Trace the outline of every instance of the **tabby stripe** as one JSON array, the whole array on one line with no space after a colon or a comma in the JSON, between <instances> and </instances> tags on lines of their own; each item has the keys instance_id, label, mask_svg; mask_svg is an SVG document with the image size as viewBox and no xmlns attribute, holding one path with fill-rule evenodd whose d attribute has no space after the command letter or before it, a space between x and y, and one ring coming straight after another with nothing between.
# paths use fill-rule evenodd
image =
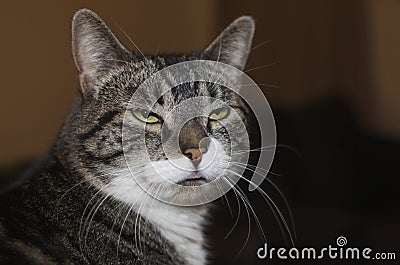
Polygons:
<instances>
[{"instance_id":1,"label":"tabby stripe","mask_svg":"<svg viewBox=\"0 0 400 265\"><path fill-rule=\"evenodd\" d=\"M87 132L85 133L80 136L82 140L85 140L92 137L96 132L100 130L116 116L119 112L119 111L114 110L106 113L101 117L98 119L98 123L91 129Z\"/></svg>"},{"instance_id":2,"label":"tabby stripe","mask_svg":"<svg viewBox=\"0 0 400 265\"><path fill-rule=\"evenodd\" d=\"M104 155L106 156L99 156L87 151L84 151L85 155L93 159L104 162L110 160L111 160L120 156L123 156L124 153L123 150L121 150L110 154Z\"/></svg>"}]
</instances>

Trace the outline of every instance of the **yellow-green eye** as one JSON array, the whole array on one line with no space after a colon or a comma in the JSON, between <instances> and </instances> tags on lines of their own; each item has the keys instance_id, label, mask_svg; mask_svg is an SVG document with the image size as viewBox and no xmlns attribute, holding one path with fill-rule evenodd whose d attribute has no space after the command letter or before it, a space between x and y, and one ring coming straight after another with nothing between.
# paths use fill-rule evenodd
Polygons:
<instances>
[{"instance_id":1,"label":"yellow-green eye","mask_svg":"<svg viewBox=\"0 0 400 265\"><path fill-rule=\"evenodd\" d=\"M209 119L212 120L219 120L225 118L229 113L229 109L225 107L221 108L215 110L209 115Z\"/></svg>"},{"instance_id":2,"label":"yellow-green eye","mask_svg":"<svg viewBox=\"0 0 400 265\"><path fill-rule=\"evenodd\" d=\"M156 123L161 122L160 118L156 117L155 115L151 113L147 113L144 111L138 110L134 110L133 113L135 117L144 122L149 123Z\"/></svg>"}]
</instances>

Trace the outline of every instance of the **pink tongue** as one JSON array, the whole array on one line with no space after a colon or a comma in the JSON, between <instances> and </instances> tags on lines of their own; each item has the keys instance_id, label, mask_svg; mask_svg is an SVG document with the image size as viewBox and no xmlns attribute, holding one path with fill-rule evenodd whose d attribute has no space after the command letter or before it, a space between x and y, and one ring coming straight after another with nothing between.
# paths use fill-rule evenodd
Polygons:
<instances>
[{"instance_id":1,"label":"pink tongue","mask_svg":"<svg viewBox=\"0 0 400 265\"><path fill-rule=\"evenodd\" d=\"M199 179L202 177L197 173L192 173L189 177L189 179Z\"/></svg>"}]
</instances>

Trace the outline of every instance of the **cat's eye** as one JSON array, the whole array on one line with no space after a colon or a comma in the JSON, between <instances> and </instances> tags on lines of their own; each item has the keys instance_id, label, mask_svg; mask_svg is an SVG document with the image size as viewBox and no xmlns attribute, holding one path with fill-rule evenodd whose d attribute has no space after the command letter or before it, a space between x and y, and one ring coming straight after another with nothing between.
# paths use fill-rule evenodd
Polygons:
<instances>
[{"instance_id":1,"label":"cat's eye","mask_svg":"<svg viewBox=\"0 0 400 265\"><path fill-rule=\"evenodd\" d=\"M155 114L150 112L150 113L146 111L139 110L136 110L132 111L133 115L140 120L144 122L152 124L153 123L160 123L162 120Z\"/></svg>"},{"instance_id":2,"label":"cat's eye","mask_svg":"<svg viewBox=\"0 0 400 265\"><path fill-rule=\"evenodd\" d=\"M226 107L221 108L217 109L210 113L209 118L211 120L219 120L225 118L229 113L229 109Z\"/></svg>"}]
</instances>

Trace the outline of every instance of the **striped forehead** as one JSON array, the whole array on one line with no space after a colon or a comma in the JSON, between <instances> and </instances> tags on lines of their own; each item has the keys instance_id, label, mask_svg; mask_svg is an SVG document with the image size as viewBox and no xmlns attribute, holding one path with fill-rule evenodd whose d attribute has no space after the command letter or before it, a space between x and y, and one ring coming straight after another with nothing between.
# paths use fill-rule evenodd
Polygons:
<instances>
[{"instance_id":1,"label":"striped forehead","mask_svg":"<svg viewBox=\"0 0 400 265\"><path fill-rule=\"evenodd\" d=\"M192 82L188 83L185 83L173 88L163 95L165 95L165 102L176 104L178 104L187 99L202 96L211 96L207 84L204 82Z\"/></svg>"},{"instance_id":2,"label":"striped forehead","mask_svg":"<svg viewBox=\"0 0 400 265\"><path fill-rule=\"evenodd\" d=\"M168 90L161 96L161 93L153 96L159 99L156 101L161 105L167 108L172 108L188 99L192 98L201 97L209 97L212 103L211 98L217 99L230 104L237 101L235 93L229 89L223 87L218 84L209 83L203 82L192 82L183 84Z\"/></svg>"}]
</instances>

